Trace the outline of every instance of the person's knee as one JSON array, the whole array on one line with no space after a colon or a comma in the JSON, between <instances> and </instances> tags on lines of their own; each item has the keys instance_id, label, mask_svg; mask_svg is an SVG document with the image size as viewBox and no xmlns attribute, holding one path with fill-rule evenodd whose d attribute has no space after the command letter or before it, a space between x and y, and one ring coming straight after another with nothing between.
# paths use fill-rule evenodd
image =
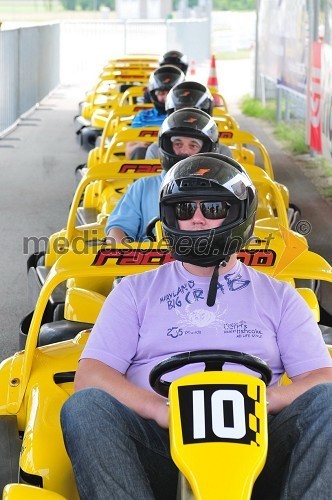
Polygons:
<instances>
[{"instance_id":1,"label":"person's knee","mask_svg":"<svg viewBox=\"0 0 332 500\"><path fill-rule=\"evenodd\" d=\"M96 419L102 421L104 417L108 422L121 420L121 414L128 409L110 394L98 388L86 388L74 393L63 405L60 416L62 427L68 427L72 425L77 426L78 424L82 424L86 426L90 425L95 425Z\"/></svg>"},{"instance_id":2,"label":"person's knee","mask_svg":"<svg viewBox=\"0 0 332 500\"><path fill-rule=\"evenodd\" d=\"M74 393L64 404L61 410L60 419L62 428L66 433L70 433L71 429L78 430L80 426L88 427L90 422L93 426L98 413L104 406L103 401L108 398L112 397L100 389L96 388L87 388Z\"/></svg>"},{"instance_id":3,"label":"person's knee","mask_svg":"<svg viewBox=\"0 0 332 500\"><path fill-rule=\"evenodd\" d=\"M319 422L322 427L326 421L330 421L332 417L332 408L331 404L332 396L332 383L321 383L307 390L299 399L299 404L297 408L299 413L298 418L301 423L309 422L317 427Z\"/></svg>"},{"instance_id":4,"label":"person's knee","mask_svg":"<svg viewBox=\"0 0 332 500\"><path fill-rule=\"evenodd\" d=\"M307 391L308 393L311 397L314 404L321 407L325 406L330 410L332 415L331 399L332 401L332 383L322 383L313 387Z\"/></svg>"}]
</instances>

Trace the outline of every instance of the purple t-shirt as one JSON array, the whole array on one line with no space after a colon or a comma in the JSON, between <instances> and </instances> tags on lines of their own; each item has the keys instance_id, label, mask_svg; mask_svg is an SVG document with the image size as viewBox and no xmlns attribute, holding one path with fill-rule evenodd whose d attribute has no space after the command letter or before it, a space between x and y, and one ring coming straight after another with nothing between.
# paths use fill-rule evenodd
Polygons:
<instances>
[{"instance_id":1,"label":"purple t-shirt","mask_svg":"<svg viewBox=\"0 0 332 500\"><path fill-rule=\"evenodd\" d=\"M148 380L151 369L160 361L170 356L181 352L206 349L223 349L239 351L255 355L265 360L273 371L272 383L276 383L285 371L292 377L308 371L332 365L330 358L319 328L307 304L291 285L274 279L237 261L236 265L219 279L216 303L213 307L207 307L206 301L210 278L197 276L186 271L180 262L171 262L151 271L123 278L119 285L110 293L94 326L81 358L91 358L103 362L127 376L136 385L151 389ZM198 371L202 366L195 365L167 375L166 379L171 380L191 371ZM236 365L225 365L227 369L238 371L249 371Z\"/></svg>"}]
</instances>

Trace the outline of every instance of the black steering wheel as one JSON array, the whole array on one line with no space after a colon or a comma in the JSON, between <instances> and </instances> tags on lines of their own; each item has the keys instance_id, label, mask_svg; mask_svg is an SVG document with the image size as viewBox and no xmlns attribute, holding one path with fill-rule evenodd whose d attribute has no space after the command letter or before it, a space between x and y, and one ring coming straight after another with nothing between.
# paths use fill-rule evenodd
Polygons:
<instances>
[{"instance_id":1,"label":"black steering wheel","mask_svg":"<svg viewBox=\"0 0 332 500\"><path fill-rule=\"evenodd\" d=\"M159 216L156 216L149 221L146 227L146 236L152 241L156 241L155 235L153 232L156 222L160 221L159 220Z\"/></svg>"},{"instance_id":2,"label":"black steering wheel","mask_svg":"<svg viewBox=\"0 0 332 500\"><path fill-rule=\"evenodd\" d=\"M241 352L228 350L200 350L185 352L172 356L158 363L150 372L149 381L152 388L161 395L167 398L170 382L161 379L166 374L189 364L198 363L205 363L205 371L217 371L222 370L225 363L234 363L242 365L260 374L263 381L267 386L270 382L272 377L272 372L267 363L260 358L252 355Z\"/></svg>"}]
</instances>

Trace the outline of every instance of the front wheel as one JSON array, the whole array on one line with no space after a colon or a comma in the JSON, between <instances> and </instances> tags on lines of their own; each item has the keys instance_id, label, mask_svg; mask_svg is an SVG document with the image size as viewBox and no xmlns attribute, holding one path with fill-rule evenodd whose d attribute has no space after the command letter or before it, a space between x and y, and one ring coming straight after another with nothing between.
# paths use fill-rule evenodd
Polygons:
<instances>
[{"instance_id":1,"label":"front wheel","mask_svg":"<svg viewBox=\"0 0 332 500\"><path fill-rule=\"evenodd\" d=\"M4 416L0 416L0 492L9 483L18 483L19 459L22 442L19 436L16 416L8 415Z\"/></svg>"}]
</instances>

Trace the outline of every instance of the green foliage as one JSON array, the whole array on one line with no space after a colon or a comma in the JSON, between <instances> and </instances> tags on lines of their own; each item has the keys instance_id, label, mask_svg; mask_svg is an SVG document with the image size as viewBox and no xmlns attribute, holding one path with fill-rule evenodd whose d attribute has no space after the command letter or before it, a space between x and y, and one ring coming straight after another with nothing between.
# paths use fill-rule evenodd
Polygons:
<instances>
[{"instance_id":1,"label":"green foliage","mask_svg":"<svg viewBox=\"0 0 332 500\"><path fill-rule=\"evenodd\" d=\"M240 106L243 113L247 115L264 119L270 122L275 121L276 117L276 106L275 101L267 101L265 108L260 100L250 98L249 96L244 96L240 102Z\"/></svg>"},{"instance_id":2,"label":"green foliage","mask_svg":"<svg viewBox=\"0 0 332 500\"><path fill-rule=\"evenodd\" d=\"M216 10L229 10L233 11L244 10L256 10L256 0L213 0L212 8ZM198 0L188 0L188 5L190 8L194 7L198 5ZM173 0L173 9L178 10L179 0Z\"/></svg>"},{"instance_id":3,"label":"green foliage","mask_svg":"<svg viewBox=\"0 0 332 500\"><path fill-rule=\"evenodd\" d=\"M269 122L274 128L274 132L278 139L281 140L290 151L297 154L309 153L309 148L305 141L305 125L303 121L292 120L291 122L287 122L283 121L278 123L276 120L276 100L271 100L266 102L266 108L259 100L250 98L249 96L245 96L240 103L240 107L243 113L246 115L259 118Z\"/></svg>"},{"instance_id":4,"label":"green foliage","mask_svg":"<svg viewBox=\"0 0 332 500\"><path fill-rule=\"evenodd\" d=\"M99 10L100 6L106 6L113 10L115 9L115 0L60 0L65 10Z\"/></svg>"},{"instance_id":5,"label":"green foliage","mask_svg":"<svg viewBox=\"0 0 332 500\"><path fill-rule=\"evenodd\" d=\"M213 9L218 10L229 10L233 11L250 10L255 10L256 8L256 0L213 0Z\"/></svg>"},{"instance_id":6,"label":"green foliage","mask_svg":"<svg viewBox=\"0 0 332 500\"><path fill-rule=\"evenodd\" d=\"M277 136L280 140L286 144L290 151L296 154L304 154L309 152L309 148L305 141L305 126L304 122L298 122L293 119L291 123L282 122L277 124L275 128L275 132Z\"/></svg>"},{"instance_id":7,"label":"green foliage","mask_svg":"<svg viewBox=\"0 0 332 500\"><path fill-rule=\"evenodd\" d=\"M276 125L275 130L276 135L288 148L292 153L299 154L309 153L310 149L308 145L305 142L305 130L303 122L295 122L294 120L290 123L281 122Z\"/></svg>"},{"instance_id":8,"label":"green foliage","mask_svg":"<svg viewBox=\"0 0 332 500\"><path fill-rule=\"evenodd\" d=\"M76 0L61 0L61 2L65 10L76 10L76 6L77 2Z\"/></svg>"}]
</instances>

